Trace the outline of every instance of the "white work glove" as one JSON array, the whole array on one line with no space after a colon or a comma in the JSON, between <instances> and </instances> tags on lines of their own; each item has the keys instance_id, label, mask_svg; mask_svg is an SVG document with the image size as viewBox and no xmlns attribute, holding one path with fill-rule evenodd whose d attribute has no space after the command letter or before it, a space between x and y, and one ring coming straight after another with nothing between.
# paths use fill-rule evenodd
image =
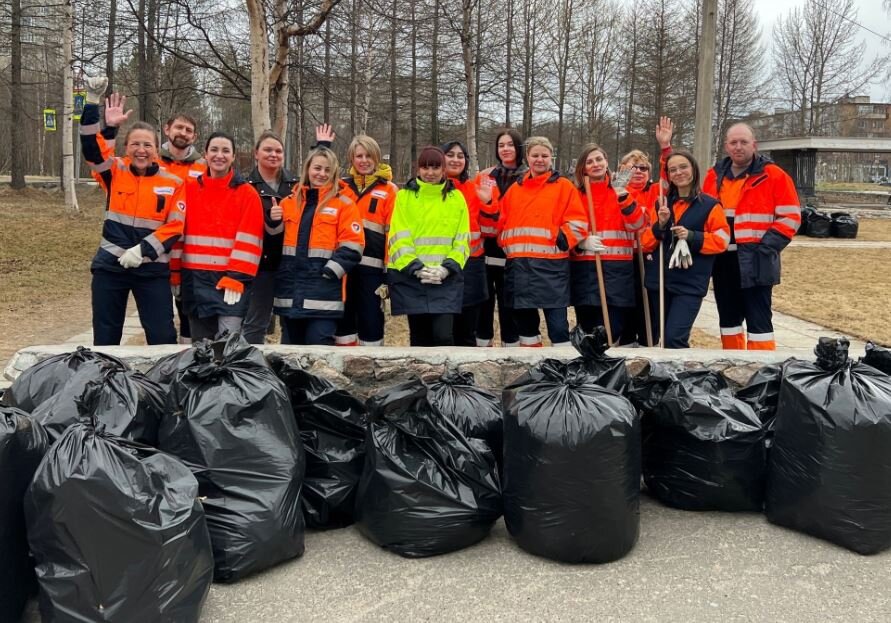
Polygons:
<instances>
[{"instance_id":1,"label":"white work glove","mask_svg":"<svg viewBox=\"0 0 891 623\"><path fill-rule=\"evenodd\" d=\"M373 292L379 297L381 310L382 312L386 313L386 301L389 297L389 292L387 284L382 284Z\"/></svg>"},{"instance_id":2,"label":"white work glove","mask_svg":"<svg viewBox=\"0 0 891 623\"><path fill-rule=\"evenodd\" d=\"M86 103L95 104L99 104L104 100L108 82L108 78L104 76L86 77Z\"/></svg>"},{"instance_id":3,"label":"white work glove","mask_svg":"<svg viewBox=\"0 0 891 623\"><path fill-rule=\"evenodd\" d=\"M687 269L691 267L693 263L692 256L688 244L686 240L678 240L675 245L675 249L670 258L669 265L669 269L678 268Z\"/></svg>"},{"instance_id":4,"label":"white work glove","mask_svg":"<svg viewBox=\"0 0 891 623\"><path fill-rule=\"evenodd\" d=\"M439 266L428 267L423 270L426 271L426 275L421 278L421 283L428 284L433 284L440 285L448 277L449 271L445 267Z\"/></svg>"},{"instance_id":5,"label":"white work glove","mask_svg":"<svg viewBox=\"0 0 891 623\"><path fill-rule=\"evenodd\" d=\"M224 288L224 302L228 305L234 305L238 303L241 299L242 293L228 288Z\"/></svg>"},{"instance_id":6,"label":"white work glove","mask_svg":"<svg viewBox=\"0 0 891 623\"><path fill-rule=\"evenodd\" d=\"M141 245L137 243L137 245L126 250L118 260L119 264L126 269L135 268L142 264L143 256L141 249Z\"/></svg>"},{"instance_id":7,"label":"white work glove","mask_svg":"<svg viewBox=\"0 0 891 623\"><path fill-rule=\"evenodd\" d=\"M174 298L179 299L181 295L181 285L177 284L171 284L170 289L171 287L171 292Z\"/></svg>"},{"instance_id":8,"label":"white work glove","mask_svg":"<svg viewBox=\"0 0 891 623\"><path fill-rule=\"evenodd\" d=\"M611 186L618 197L627 194L626 187L630 180L632 173L631 168L626 170L615 171L611 176Z\"/></svg>"},{"instance_id":9,"label":"white work glove","mask_svg":"<svg viewBox=\"0 0 891 623\"><path fill-rule=\"evenodd\" d=\"M606 251L607 247L604 245L600 236L592 234L588 236L579 244L579 248L586 251L597 253L601 253Z\"/></svg>"}]
</instances>

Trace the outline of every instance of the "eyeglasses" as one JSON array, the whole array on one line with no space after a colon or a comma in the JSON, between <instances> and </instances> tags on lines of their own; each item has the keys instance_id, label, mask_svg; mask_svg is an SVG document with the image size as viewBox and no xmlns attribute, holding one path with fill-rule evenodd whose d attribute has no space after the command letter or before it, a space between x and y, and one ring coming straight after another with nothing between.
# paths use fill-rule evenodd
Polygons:
<instances>
[{"instance_id":1,"label":"eyeglasses","mask_svg":"<svg viewBox=\"0 0 891 623\"><path fill-rule=\"evenodd\" d=\"M635 165L631 165L631 170L636 170L642 172L647 172L651 169L649 165L643 165L637 164Z\"/></svg>"}]
</instances>

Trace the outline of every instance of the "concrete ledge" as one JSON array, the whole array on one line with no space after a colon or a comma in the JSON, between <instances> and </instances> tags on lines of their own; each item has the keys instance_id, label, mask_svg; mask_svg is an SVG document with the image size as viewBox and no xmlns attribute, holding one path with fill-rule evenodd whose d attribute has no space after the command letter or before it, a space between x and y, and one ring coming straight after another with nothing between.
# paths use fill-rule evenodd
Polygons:
<instances>
[{"instance_id":1,"label":"concrete ledge","mask_svg":"<svg viewBox=\"0 0 891 623\"><path fill-rule=\"evenodd\" d=\"M452 368L473 373L479 385L499 390L536 363L547 358L571 359L579 356L572 347L548 348L461 348L349 347L315 347L267 345L260 347L267 354L274 353L300 363L302 367L330 380L339 386L363 395L370 393L382 386L390 385L414 376L435 377ZM703 349L669 350L645 348L614 348L608 352L611 357L625 357L632 377L644 368L647 360L683 365L688 368L708 368L721 373L734 385L744 385L757 369L769 363L779 363L791 357L808 360L814 359L812 349L786 349L774 351L728 351ZM160 346L126 346L93 348L124 360L136 370L147 371L159 358L189 347L176 345ZM72 344L33 346L21 349L12 357L4 372L6 379L13 380L27 368L50 356L74 350Z\"/></svg>"}]
</instances>

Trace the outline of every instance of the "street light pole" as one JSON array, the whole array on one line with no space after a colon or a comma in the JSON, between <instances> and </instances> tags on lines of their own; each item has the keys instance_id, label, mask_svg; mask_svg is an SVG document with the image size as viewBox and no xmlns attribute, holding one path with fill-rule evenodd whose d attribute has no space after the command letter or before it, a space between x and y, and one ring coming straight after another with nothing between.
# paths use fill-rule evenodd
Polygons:
<instances>
[{"instance_id":1,"label":"street light pole","mask_svg":"<svg viewBox=\"0 0 891 623\"><path fill-rule=\"evenodd\" d=\"M694 156L704 170L712 165L712 130L716 41L717 11L717 0L702 0L702 33L699 46L698 72L695 115L694 146Z\"/></svg>"}]
</instances>

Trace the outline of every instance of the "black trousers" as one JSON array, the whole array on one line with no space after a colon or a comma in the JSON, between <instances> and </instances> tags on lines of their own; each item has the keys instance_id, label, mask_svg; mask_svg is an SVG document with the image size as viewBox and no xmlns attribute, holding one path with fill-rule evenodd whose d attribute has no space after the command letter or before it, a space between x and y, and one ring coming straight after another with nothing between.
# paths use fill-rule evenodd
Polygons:
<instances>
[{"instance_id":1,"label":"black trousers","mask_svg":"<svg viewBox=\"0 0 891 623\"><path fill-rule=\"evenodd\" d=\"M410 333L410 345L423 347L440 346L451 346L455 345L453 330L454 314L411 314L407 316Z\"/></svg>"},{"instance_id":2,"label":"black trousers","mask_svg":"<svg viewBox=\"0 0 891 623\"><path fill-rule=\"evenodd\" d=\"M538 309L519 309L514 311L515 316L519 330L520 346L533 346L541 344L541 336L539 332L539 325L540 321ZM569 334L567 308L552 308L542 310L544 315L549 339L554 344L569 343Z\"/></svg>"},{"instance_id":3,"label":"black trousers","mask_svg":"<svg viewBox=\"0 0 891 623\"><path fill-rule=\"evenodd\" d=\"M494 312L497 301L502 345L518 343L519 334L514 310L505 307L504 290L504 278L505 266L486 264L489 298L480 305L479 317L476 329L476 336L482 340L494 340Z\"/></svg>"},{"instance_id":4,"label":"black trousers","mask_svg":"<svg viewBox=\"0 0 891 623\"><path fill-rule=\"evenodd\" d=\"M574 305L578 325L587 333L591 333L596 326L605 326L605 320L601 306L587 305ZM610 318L610 329L612 338L614 343L620 341L625 321L629 308L608 305L608 309Z\"/></svg>"},{"instance_id":5,"label":"black trousers","mask_svg":"<svg viewBox=\"0 0 891 623\"><path fill-rule=\"evenodd\" d=\"M91 279L94 346L117 345L121 342L129 293L133 293L140 321L145 332L146 342L150 344L177 344L176 331L173 321L173 299L170 288L169 276L147 277L108 271L95 271Z\"/></svg>"},{"instance_id":6,"label":"black trousers","mask_svg":"<svg viewBox=\"0 0 891 623\"><path fill-rule=\"evenodd\" d=\"M462 314L455 316L454 327L454 337L455 345L473 347L477 345L476 339L478 322L481 305L470 305L462 308Z\"/></svg>"},{"instance_id":7,"label":"black trousers","mask_svg":"<svg viewBox=\"0 0 891 623\"><path fill-rule=\"evenodd\" d=\"M332 318L307 318L295 319L287 318L284 323L287 330L287 335L283 330L282 343L290 345L328 345L332 346L336 343L334 336L338 319Z\"/></svg>"}]
</instances>

